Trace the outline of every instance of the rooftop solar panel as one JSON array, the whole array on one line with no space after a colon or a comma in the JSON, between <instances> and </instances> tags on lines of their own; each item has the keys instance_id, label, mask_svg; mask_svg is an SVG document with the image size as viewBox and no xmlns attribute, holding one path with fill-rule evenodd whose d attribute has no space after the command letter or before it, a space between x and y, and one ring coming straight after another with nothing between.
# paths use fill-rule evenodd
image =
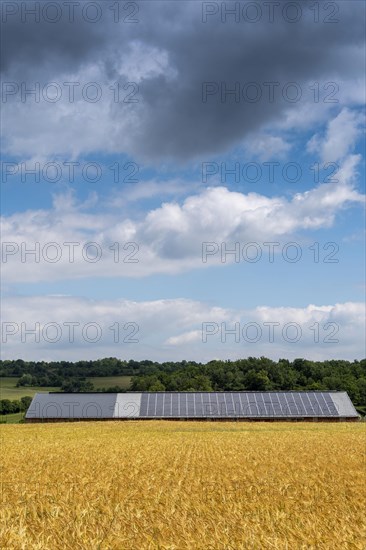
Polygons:
<instances>
[{"instance_id":1,"label":"rooftop solar panel","mask_svg":"<svg viewBox=\"0 0 366 550\"><path fill-rule=\"evenodd\" d=\"M294 392L172 392L114 393L80 393L76 394L56 393L37 393L26 415L27 419L37 418L52 419L73 418L77 419L136 418L234 418L273 418L311 418L315 417L330 418L344 417L359 418L346 392Z\"/></svg>"}]
</instances>

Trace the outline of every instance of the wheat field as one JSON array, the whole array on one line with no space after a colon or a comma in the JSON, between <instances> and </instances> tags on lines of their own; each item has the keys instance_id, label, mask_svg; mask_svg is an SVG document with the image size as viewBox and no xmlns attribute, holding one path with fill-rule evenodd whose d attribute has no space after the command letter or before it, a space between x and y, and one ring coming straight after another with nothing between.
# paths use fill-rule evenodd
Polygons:
<instances>
[{"instance_id":1,"label":"wheat field","mask_svg":"<svg viewBox=\"0 0 366 550\"><path fill-rule=\"evenodd\" d=\"M307 423L242 423L146 421L142 422L102 422L14 425L1 425L1 549L75 550L82 549L148 550L335 549L366 549L365 528L365 453L366 441L365 424Z\"/></svg>"}]
</instances>

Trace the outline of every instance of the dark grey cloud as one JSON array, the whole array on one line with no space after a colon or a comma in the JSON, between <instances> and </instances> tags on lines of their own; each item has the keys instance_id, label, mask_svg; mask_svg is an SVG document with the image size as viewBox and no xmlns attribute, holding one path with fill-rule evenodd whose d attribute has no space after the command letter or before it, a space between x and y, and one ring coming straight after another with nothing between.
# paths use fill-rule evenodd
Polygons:
<instances>
[{"instance_id":1,"label":"dark grey cloud","mask_svg":"<svg viewBox=\"0 0 366 550\"><path fill-rule=\"evenodd\" d=\"M65 72L77 71L88 63L100 63L109 78L122 79L130 75L120 75L118 67L129 55L131 41L143 44L152 53L154 48L167 53L170 67L174 74L148 74L139 83L141 106L130 132L131 148L137 156L153 159L169 158L184 160L225 151L266 124L280 120L287 109L299 109L304 102L312 100L312 92L308 87L309 81L320 83L354 81L362 76L362 47L364 40L364 2L354 1L333 3L340 9L334 16L340 21L326 24L323 19L330 16L329 3L319 2L319 22L314 21L314 13L305 2L294 2L301 8L302 16L296 23L289 23L282 14L284 0L276 11L274 21L269 23L266 10L258 23L236 22L230 16L224 24L219 14L209 17L207 23L202 23L202 2L139 2L138 24L114 23L109 2L103 2L103 15L99 23L91 23L80 18L71 23L63 18L57 23L22 21L10 15L4 27L3 46L3 78L33 80L35 75L45 81L52 81ZM231 89L239 81L242 91L247 83L257 83L263 95L257 102L250 102L245 94L237 104L231 95L222 103L219 93L208 97L206 102L202 101L203 82L213 82ZM296 104L283 97L282 90L289 82L296 82L303 94ZM119 105L112 105L111 112L116 124L125 116ZM273 102L268 100L268 87L264 84L278 82ZM335 98L340 99L342 92L341 86ZM221 2L212 3L220 8Z\"/></svg>"},{"instance_id":2,"label":"dark grey cloud","mask_svg":"<svg viewBox=\"0 0 366 550\"><path fill-rule=\"evenodd\" d=\"M29 15L22 22L20 12L19 16L7 16L7 22L2 25L2 50L1 63L3 75L16 77L38 75L43 71L47 73L48 77L53 77L57 72L78 67L80 63L86 62L93 58L94 52L106 47L108 40L108 35L103 34L103 30L100 25L91 25L80 19L77 24L63 21L53 24L44 21L36 22Z\"/></svg>"}]
</instances>

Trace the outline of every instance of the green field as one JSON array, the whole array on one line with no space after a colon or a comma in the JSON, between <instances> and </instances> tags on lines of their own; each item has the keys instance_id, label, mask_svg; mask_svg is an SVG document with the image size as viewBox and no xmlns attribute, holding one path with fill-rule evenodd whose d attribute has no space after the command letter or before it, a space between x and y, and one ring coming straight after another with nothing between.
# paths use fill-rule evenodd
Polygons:
<instances>
[{"instance_id":1,"label":"green field","mask_svg":"<svg viewBox=\"0 0 366 550\"><path fill-rule=\"evenodd\" d=\"M21 397L25 396L29 396L33 397L34 393L41 392L60 391L60 388L56 387L40 387L36 386L20 387L15 387L18 380L18 377L0 377L0 399L20 400ZM94 384L95 389L107 388L115 386L119 386L128 390L130 384L131 378L130 376L113 376L109 377L91 377L86 379Z\"/></svg>"},{"instance_id":2,"label":"green field","mask_svg":"<svg viewBox=\"0 0 366 550\"><path fill-rule=\"evenodd\" d=\"M24 416L24 412L19 412L17 413L10 414L4 415L0 415L0 422L2 423L13 424L17 424L22 420Z\"/></svg>"},{"instance_id":3,"label":"green field","mask_svg":"<svg viewBox=\"0 0 366 550\"><path fill-rule=\"evenodd\" d=\"M54 391L59 391L59 388L53 387L36 387L38 386L30 387L15 387L18 380L18 377L0 377L0 399L19 400L25 396L29 396L33 397L34 394L41 391L45 392Z\"/></svg>"}]
</instances>

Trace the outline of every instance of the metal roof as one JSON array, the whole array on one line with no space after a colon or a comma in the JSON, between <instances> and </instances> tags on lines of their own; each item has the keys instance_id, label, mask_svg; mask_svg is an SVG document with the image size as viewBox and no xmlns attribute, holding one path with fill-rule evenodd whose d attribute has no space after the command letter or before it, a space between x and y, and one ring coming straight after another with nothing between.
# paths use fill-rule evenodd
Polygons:
<instances>
[{"instance_id":1,"label":"metal roof","mask_svg":"<svg viewBox=\"0 0 366 550\"><path fill-rule=\"evenodd\" d=\"M26 414L26 419L37 418L62 418L66 419L79 418L113 418L117 393L101 393L36 393Z\"/></svg>"},{"instance_id":2,"label":"metal roof","mask_svg":"<svg viewBox=\"0 0 366 550\"><path fill-rule=\"evenodd\" d=\"M242 391L238 392L178 392L80 393L36 393L26 414L26 419L107 419L138 418L142 419L163 418L167 419L184 418L200 419L205 418L219 419L236 418L261 419L306 418L355 418L359 416L346 392L324 391L253 392Z\"/></svg>"}]
</instances>

